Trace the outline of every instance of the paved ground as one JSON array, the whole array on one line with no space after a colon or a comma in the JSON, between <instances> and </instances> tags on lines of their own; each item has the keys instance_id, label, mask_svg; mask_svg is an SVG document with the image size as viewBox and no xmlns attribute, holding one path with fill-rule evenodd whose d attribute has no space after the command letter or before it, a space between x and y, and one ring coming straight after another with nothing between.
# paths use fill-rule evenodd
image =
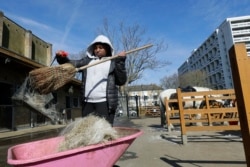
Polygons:
<instances>
[{"instance_id":1,"label":"paved ground","mask_svg":"<svg viewBox=\"0 0 250 167\"><path fill-rule=\"evenodd\" d=\"M160 118L141 118L139 119L121 120L117 120L116 124L125 125L141 129L144 132L142 136L136 139L117 163L120 167L135 167L139 166L148 167L165 167L170 166L181 167L179 166L188 167L212 167L217 166L224 167L245 167L246 165L242 139L239 131L213 132L200 132L188 133L188 142L186 145L182 145L180 136L180 132L177 127L175 132L169 132L159 126Z\"/></svg>"},{"instance_id":2,"label":"paved ground","mask_svg":"<svg viewBox=\"0 0 250 167\"><path fill-rule=\"evenodd\" d=\"M125 153L121 156L116 165L122 167L135 167L139 166L148 167L165 167L169 166L182 167L180 166L189 167L212 167L216 166L235 167L245 167L246 165L242 139L239 131L213 132L200 132L188 133L188 142L185 146L181 144L180 132L176 126L176 131L172 132L167 132L166 129L160 127L160 118L148 118L144 117L140 118L134 118L118 117L115 121L115 126L120 126L137 128L142 130L143 134L135 140ZM28 136L34 138L31 140L37 140L36 136L40 136L39 138L51 137L57 135L59 129L64 126L50 125L37 128L33 128L12 132L4 133L0 133L0 166L8 166L6 163L7 149L14 143L10 141L13 141L21 143L25 142L24 136Z\"/></svg>"}]
</instances>

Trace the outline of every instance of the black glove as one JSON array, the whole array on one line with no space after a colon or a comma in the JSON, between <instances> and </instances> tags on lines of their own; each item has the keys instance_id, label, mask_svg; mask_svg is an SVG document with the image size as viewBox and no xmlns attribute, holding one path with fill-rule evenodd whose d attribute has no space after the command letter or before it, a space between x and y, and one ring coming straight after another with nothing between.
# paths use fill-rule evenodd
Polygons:
<instances>
[{"instance_id":1,"label":"black glove","mask_svg":"<svg viewBox=\"0 0 250 167\"><path fill-rule=\"evenodd\" d=\"M59 64L61 64L68 63L70 61L67 56L68 56L68 53L64 51L59 51L57 52L56 53L56 59Z\"/></svg>"}]
</instances>

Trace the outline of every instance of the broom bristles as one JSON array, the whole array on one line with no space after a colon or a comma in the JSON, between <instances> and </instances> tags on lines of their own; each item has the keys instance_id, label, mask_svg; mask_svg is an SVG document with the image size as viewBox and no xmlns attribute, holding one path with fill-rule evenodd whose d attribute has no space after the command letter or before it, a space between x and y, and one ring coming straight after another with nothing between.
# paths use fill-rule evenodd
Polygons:
<instances>
[{"instance_id":1,"label":"broom bristles","mask_svg":"<svg viewBox=\"0 0 250 167\"><path fill-rule=\"evenodd\" d=\"M74 78L75 74L77 71L75 67L71 64L70 63L66 63L58 66L50 67L44 67L33 70L29 72L29 75L31 86L35 89L40 93L42 94L46 94L54 91L63 86L67 83Z\"/></svg>"}]
</instances>

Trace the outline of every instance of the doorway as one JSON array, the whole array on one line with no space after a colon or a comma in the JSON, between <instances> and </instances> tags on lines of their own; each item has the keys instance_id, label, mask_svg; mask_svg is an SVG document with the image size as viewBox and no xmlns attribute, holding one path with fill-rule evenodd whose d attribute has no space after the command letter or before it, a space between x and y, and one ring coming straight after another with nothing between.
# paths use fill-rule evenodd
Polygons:
<instances>
[{"instance_id":1,"label":"doorway","mask_svg":"<svg viewBox=\"0 0 250 167\"><path fill-rule=\"evenodd\" d=\"M0 130L7 129L12 129L12 117L13 113L12 106L12 98L11 100L12 94L12 86L13 85L1 82L0 83L0 117Z\"/></svg>"}]
</instances>

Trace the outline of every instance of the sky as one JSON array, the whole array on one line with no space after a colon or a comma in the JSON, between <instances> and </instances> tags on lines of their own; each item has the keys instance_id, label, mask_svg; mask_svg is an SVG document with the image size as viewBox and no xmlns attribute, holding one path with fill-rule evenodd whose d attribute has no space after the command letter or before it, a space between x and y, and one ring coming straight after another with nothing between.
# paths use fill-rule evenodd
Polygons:
<instances>
[{"instance_id":1,"label":"sky","mask_svg":"<svg viewBox=\"0 0 250 167\"><path fill-rule=\"evenodd\" d=\"M160 80L164 77L169 76L177 72L178 68L184 63L191 54L192 51L200 46L226 18L250 15L250 0L24 0L1 0L0 9L4 14L7 17L26 29L31 30L33 34L45 41L52 44L53 54L58 50L64 50L72 54L76 54L86 49L89 44L97 35L97 29L103 25L103 20L107 19L112 22L112 26L123 22L129 25L137 24L145 29L145 35L150 38L164 41L168 47L164 52L157 53L159 57L164 56L171 64L159 69L153 71L149 70L144 71L143 78L133 84L160 84Z\"/></svg>"}]
</instances>

